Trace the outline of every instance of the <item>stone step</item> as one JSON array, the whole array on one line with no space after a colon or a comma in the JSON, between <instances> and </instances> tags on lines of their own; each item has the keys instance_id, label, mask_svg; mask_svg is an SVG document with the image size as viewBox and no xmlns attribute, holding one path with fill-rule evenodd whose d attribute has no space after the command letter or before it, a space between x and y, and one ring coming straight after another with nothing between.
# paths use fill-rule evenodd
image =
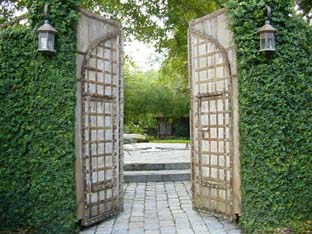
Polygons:
<instances>
[{"instance_id":1,"label":"stone step","mask_svg":"<svg viewBox=\"0 0 312 234\"><path fill-rule=\"evenodd\" d=\"M175 163L134 163L124 164L124 171L141 171L160 170L183 170L190 169L190 165L191 166L189 162L177 162Z\"/></svg>"},{"instance_id":2,"label":"stone step","mask_svg":"<svg viewBox=\"0 0 312 234\"><path fill-rule=\"evenodd\" d=\"M146 182L158 182L179 181L190 181L191 177L190 170L188 169L186 170L159 170L139 171L124 171L124 182L128 183L129 182L137 182L141 183Z\"/></svg>"}]
</instances>

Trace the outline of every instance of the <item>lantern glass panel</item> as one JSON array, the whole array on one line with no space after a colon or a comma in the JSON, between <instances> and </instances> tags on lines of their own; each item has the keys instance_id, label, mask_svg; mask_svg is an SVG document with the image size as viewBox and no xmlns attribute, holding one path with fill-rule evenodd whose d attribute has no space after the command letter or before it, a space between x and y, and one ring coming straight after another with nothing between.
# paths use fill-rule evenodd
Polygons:
<instances>
[{"instance_id":1,"label":"lantern glass panel","mask_svg":"<svg viewBox=\"0 0 312 234\"><path fill-rule=\"evenodd\" d=\"M40 32L39 35L39 48L40 50L44 50L48 49L48 33L46 32Z\"/></svg>"},{"instance_id":2,"label":"lantern glass panel","mask_svg":"<svg viewBox=\"0 0 312 234\"><path fill-rule=\"evenodd\" d=\"M53 51L54 49L54 36L56 36L52 33L48 33L48 49Z\"/></svg>"},{"instance_id":3,"label":"lantern glass panel","mask_svg":"<svg viewBox=\"0 0 312 234\"><path fill-rule=\"evenodd\" d=\"M261 50L266 48L266 37L265 33L261 33L260 36L260 48Z\"/></svg>"},{"instance_id":4,"label":"lantern glass panel","mask_svg":"<svg viewBox=\"0 0 312 234\"><path fill-rule=\"evenodd\" d=\"M275 45L274 34L273 32L267 32L267 48L270 49L275 49Z\"/></svg>"}]
</instances>

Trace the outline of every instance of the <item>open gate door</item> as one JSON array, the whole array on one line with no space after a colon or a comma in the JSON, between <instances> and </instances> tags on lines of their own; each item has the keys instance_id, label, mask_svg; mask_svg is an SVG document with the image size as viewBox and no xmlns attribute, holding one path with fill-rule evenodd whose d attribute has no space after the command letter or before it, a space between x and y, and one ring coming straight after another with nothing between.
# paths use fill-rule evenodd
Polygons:
<instances>
[{"instance_id":1,"label":"open gate door","mask_svg":"<svg viewBox=\"0 0 312 234\"><path fill-rule=\"evenodd\" d=\"M83 226L87 226L105 219L122 211L123 209L123 188L122 161L123 157L122 142L123 116L122 95L123 97L122 74L122 58L121 37L119 24L113 21L84 10L80 10L80 15L78 27L77 75L78 79L76 116L76 152L77 156L76 165L78 218Z\"/></svg>"},{"instance_id":2,"label":"open gate door","mask_svg":"<svg viewBox=\"0 0 312 234\"><path fill-rule=\"evenodd\" d=\"M191 116L192 160L192 174L193 206L198 209L213 212L232 219L235 215L240 213L240 198L238 144L238 132L237 127L238 117L237 113L236 66L235 47L233 43L231 32L226 29L226 19L224 15L225 11L221 10L212 14L191 22L189 28L189 70L191 97Z\"/></svg>"}]
</instances>

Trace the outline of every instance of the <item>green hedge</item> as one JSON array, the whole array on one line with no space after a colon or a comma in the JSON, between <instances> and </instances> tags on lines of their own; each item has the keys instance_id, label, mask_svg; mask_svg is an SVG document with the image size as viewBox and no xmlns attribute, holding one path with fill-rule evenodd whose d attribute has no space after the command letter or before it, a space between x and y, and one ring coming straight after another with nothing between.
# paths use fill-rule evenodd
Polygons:
<instances>
[{"instance_id":1,"label":"green hedge","mask_svg":"<svg viewBox=\"0 0 312 234\"><path fill-rule=\"evenodd\" d=\"M241 219L241 223L244 233L270 233L277 228L288 228L294 231L293 233L309 233L303 231L299 224L309 222L312 218L312 42L312 28L299 17L294 14L292 0L277 0L273 1L255 0L247 0L243 1L231 0L227 5L229 9L230 27L234 33L235 42L237 46L240 118L240 147L243 213ZM258 51L259 45L257 30L263 25L266 14L266 3L271 5L273 12L272 25L278 30L277 39L277 50L270 58Z\"/></svg>"},{"instance_id":2,"label":"green hedge","mask_svg":"<svg viewBox=\"0 0 312 234\"><path fill-rule=\"evenodd\" d=\"M75 200L74 157L74 119L75 97L75 60L77 15L75 9L76 1L49 1L49 21L58 31L56 42L57 53L53 55L44 55L37 52L37 39L36 30L43 22L43 5L45 1L28 1L29 17L30 26L15 26L0 30L0 96L1 100L0 113L0 231L6 231L27 230L31 233L74 233L76 228L75 223L76 213Z\"/></svg>"}]
</instances>

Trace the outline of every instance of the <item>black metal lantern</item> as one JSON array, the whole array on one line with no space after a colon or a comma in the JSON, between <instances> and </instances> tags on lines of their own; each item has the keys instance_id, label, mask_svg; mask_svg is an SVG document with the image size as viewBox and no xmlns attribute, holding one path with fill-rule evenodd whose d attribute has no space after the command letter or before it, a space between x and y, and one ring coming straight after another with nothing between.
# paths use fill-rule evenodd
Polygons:
<instances>
[{"instance_id":1,"label":"black metal lantern","mask_svg":"<svg viewBox=\"0 0 312 234\"><path fill-rule=\"evenodd\" d=\"M45 19L44 24L40 27L39 27L37 31L38 35L38 51L45 52L52 52L52 53L56 52L54 48L55 35L57 32L58 31L49 24L48 20L46 19ZM48 4L45 4L44 11L44 15L47 19L47 13Z\"/></svg>"},{"instance_id":2,"label":"black metal lantern","mask_svg":"<svg viewBox=\"0 0 312 234\"><path fill-rule=\"evenodd\" d=\"M270 23L271 12L271 8L268 6L267 5L268 17L266 18L265 25L258 30L258 32L260 35L260 51L275 51L275 35L277 31Z\"/></svg>"}]
</instances>

